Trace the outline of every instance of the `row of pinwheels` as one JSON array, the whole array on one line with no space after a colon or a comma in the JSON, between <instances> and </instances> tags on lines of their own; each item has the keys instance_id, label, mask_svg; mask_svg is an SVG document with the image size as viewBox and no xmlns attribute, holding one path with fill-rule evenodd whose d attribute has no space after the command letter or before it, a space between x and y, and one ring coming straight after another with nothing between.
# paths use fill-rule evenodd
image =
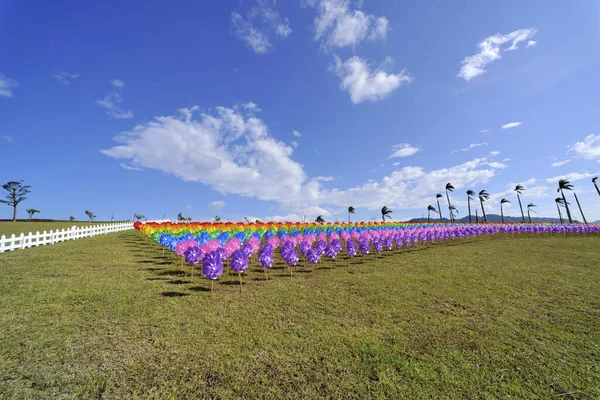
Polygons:
<instances>
[{"instance_id":1,"label":"row of pinwheels","mask_svg":"<svg viewBox=\"0 0 600 400\"><path fill-rule=\"evenodd\" d=\"M264 269L265 281L268 282L268 269L272 268L277 253L282 262L291 269L301 261L314 265L325 259L334 261L343 250L347 260L359 254L364 258L373 251L378 254L384 251L448 240L458 240L482 235L532 233L600 233L600 225L570 225L564 226L544 224L514 225L421 225L401 226L391 223L355 224L344 224L315 227L310 224L195 224L148 223L136 225L136 228L147 235L162 246L174 252L193 268L201 263L203 275L212 282L220 277L228 264L232 272L238 274L242 291L242 275L248 268L252 259L256 260L259 267Z\"/></svg>"}]
</instances>

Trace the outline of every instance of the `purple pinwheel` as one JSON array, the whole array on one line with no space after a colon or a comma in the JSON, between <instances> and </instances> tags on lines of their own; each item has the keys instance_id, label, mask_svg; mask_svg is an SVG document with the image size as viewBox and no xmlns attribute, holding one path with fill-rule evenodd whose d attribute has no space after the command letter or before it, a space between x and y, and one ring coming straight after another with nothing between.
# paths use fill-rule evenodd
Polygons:
<instances>
[{"instance_id":1,"label":"purple pinwheel","mask_svg":"<svg viewBox=\"0 0 600 400\"><path fill-rule=\"evenodd\" d=\"M354 257L356 254L356 250L357 252L356 246L353 240L352 239L348 239L346 243L346 250L348 257Z\"/></svg>"},{"instance_id":2,"label":"purple pinwheel","mask_svg":"<svg viewBox=\"0 0 600 400\"><path fill-rule=\"evenodd\" d=\"M384 244L385 242L385 246L388 250L392 250L393 248L393 237L391 236L389 236L385 239Z\"/></svg>"},{"instance_id":3,"label":"purple pinwheel","mask_svg":"<svg viewBox=\"0 0 600 400\"><path fill-rule=\"evenodd\" d=\"M190 247L184 252L185 262L189 264L189 265L193 265L197 264L201 261L202 257L202 252L198 246L194 246Z\"/></svg>"},{"instance_id":4,"label":"purple pinwheel","mask_svg":"<svg viewBox=\"0 0 600 400\"><path fill-rule=\"evenodd\" d=\"M363 256L367 254L369 254L370 249L370 245L368 241L361 238L360 240L359 238L359 251Z\"/></svg>"},{"instance_id":5,"label":"purple pinwheel","mask_svg":"<svg viewBox=\"0 0 600 400\"><path fill-rule=\"evenodd\" d=\"M336 238L331 241L331 246L333 246L336 251L336 253L339 253L343 248L342 244L340 240Z\"/></svg>"},{"instance_id":6,"label":"purple pinwheel","mask_svg":"<svg viewBox=\"0 0 600 400\"><path fill-rule=\"evenodd\" d=\"M324 253L327 257L334 260L337 254L336 248L334 247L333 243L331 244L326 246L324 252Z\"/></svg>"},{"instance_id":7,"label":"purple pinwheel","mask_svg":"<svg viewBox=\"0 0 600 400\"><path fill-rule=\"evenodd\" d=\"M258 257L259 263L261 267L265 269L273 267L272 266L273 260L273 256L271 251L265 251L264 249L259 253Z\"/></svg>"},{"instance_id":8,"label":"purple pinwheel","mask_svg":"<svg viewBox=\"0 0 600 400\"><path fill-rule=\"evenodd\" d=\"M203 260L203 265L202 272L204 276L208 279L213 280L217 279L223 272L223 265L222 261L216 251L212 251L207 254L206 255Z\"/></svg>"},{"instance_id":9,"label":"purple pinwheel","mask_svg":"<svg viewBox=\"0 0 600 400\"><path fill-rule=\"evenodd\" d=\"M218 254L217 255L221 261L222 262L223 262L227 259L227 255L225 249L224 250L221 246L214 251Z\"/></svg>"},{"instance_id":10,"label":"purple pinwheel","mask_svg":"<svg viewBox=\"0 0 600 400\"><path fill-rule=\"evenodd\" d=\"M298 248L301 254L305 257L307 256L307 253L310 248L311 248L310 244L306 241L302 241L298 246Z\"/></svg>"},{"instance_id":11,"label":"purple pinwheel","mask_svg":"<svg viewBox=\"0 0 600 400\"><path fill-rule=\"evenodd\" d=\"M318 240L315 246L315 248L317 251L319 256L321 256L324 252L327 245L326 241L324 240Z\"/></svg>"},{"instance_id":12,"label":"purple pinwheel","mask_svg":"<svg viewBox=\"0 0 600 400\"><path fill-rule=\"evenodd\" d=\"M291 266L295 266L298 263L299 259L298 255L295 249L292 248L288 253L286 258L285 256L285 260L286 262L291 268Z\"/></svg>"},{"instance_id":13,"label":"purple pinwheel","mask_svg":"<svg viewBox=\"0 0 600 400\"><path fill-rule=\"evenodd\" d=\"M250 257L250 256L252 253L252 245L248 243L245 243L241 248L241 250L244 254L246 257Z\"/></svg>"},{"instance_id":14,"label":"purple pinwheel","mask_svg":"<svg viewBox=\"0 0 600 400\"><path fill-rule=\"evenodd\" d=\"M381 253L383 249L383 245L382 240L379 239L373 242L374 246L377 253Z\"/></svg>"},{"instance_id":15,"label":"purple pinwheel","mask_svg":"<svg viewBox=\"0 0 600 400\"><path fill-rule=\"evenodd\" d=\"M312 248L307 251L307 259L309 263L314 264L318 263L320 258L320 255L317 249L316 248Z\"/></svg>"},{"instance_id":16,"label":"purple pinwheel","mask_svg":"<svg viewBox=\"0 0 600 400\"><path fill-rule=\"evenodd\" d=\"M231 257L230 262L232 270L236 273L243 273L248 267L248 258L241 250L238 250L234 251Z\"/></svg>"}]
</instances>

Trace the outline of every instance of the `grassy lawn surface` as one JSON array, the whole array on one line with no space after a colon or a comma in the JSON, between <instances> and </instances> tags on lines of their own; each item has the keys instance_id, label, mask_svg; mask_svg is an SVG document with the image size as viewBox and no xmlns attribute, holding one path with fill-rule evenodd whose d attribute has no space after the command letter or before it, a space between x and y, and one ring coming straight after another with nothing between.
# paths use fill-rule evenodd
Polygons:
<instances>
[{"instance_id":1,"label":"grassy lawn surface","mask_svg":"<svg viewBox=\"0 0 600 400\"><path fill-rule=\"evenodd\" d=\"M9 238L11 234L19 235L23 232L26 236L29 232L36 233L36 231L42 232L45 230L49 232L51 230L71 228L73 226L89 226L109 223L107 222L74 222L66 221L44 222L23 222L19 221L15 222L9 221L0 221L0 236L4 235Z\"/></svg>"},{"instance_id":2,"label":"grassy lawn surface","mask_svg":"<svg viewBox=\"0 0 600 400\"><path fill-rule=\"evenodd\" d=\"M298 267L292 279L280 264L270 272L271 283L265 286L264 274L254 267L244 279L245 291L240 294L237 277L225 274L216 285L212 299L205 279L179 271L179 262L133 230L0 255L0 398L286 398L600 398L600 240L599 236L487 238L405 251L348 265L323 263L314 273Z\"/></svg>"}]
</instances>

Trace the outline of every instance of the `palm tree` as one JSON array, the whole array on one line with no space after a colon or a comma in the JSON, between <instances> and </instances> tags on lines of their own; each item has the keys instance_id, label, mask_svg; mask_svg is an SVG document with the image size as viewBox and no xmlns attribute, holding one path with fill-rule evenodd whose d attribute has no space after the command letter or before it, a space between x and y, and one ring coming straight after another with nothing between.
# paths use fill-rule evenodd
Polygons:
<instances>
[{"instance_id":1,"label":"palm tree","mask_svg":"<svg viewBox=\"0 0 600 400\"><path fill-rule=\"evenodd\" d=\"M432 222L431 221L430 218L430 212L433 211L434 213L438 213L438 212L432 205L428 205L428 223Z\"/></svg>"},{"instance_id":2,"label":"palm tree","mask_svg":"<svg viewBox=\"0 0 600 400\"><path fill-rule=\"evenodd\" d=\"M451 192L455 189L454 188L450 182L448 182L445 187L449 210L450 216L450 222L453 223L454 221L454 215L452 210L453 210L452 206L450 202L449 196L449 192Z\"/></svg>"},{"instance_id":3,"label":"palm tree","mask_svg":"<svg viewBox=\"0 0 600 400\"><path fill-rule=\"evenodd\" d=\"M29 215L29 221L31 221L32 217L35 213L39 213L41 211L34 208L31 208L26 210L26 211Z\"/></svg>"},{"instance_id":4,"label":"palm tree","mask_svg":"<svg viewBox=\"0 0 600 400\"><path fill-rule=\"evenodd\" d=\"M565 207L569 221L570 224L572 224L572 219L569 207L564 194L564 190L571 190L573 189L573 185L571 185L568 181L564 179L560 179L558 184L559 186L556 192L560 192L563 199L563 206Z\"/></svg>"},{"instance_id":5,"label":"palm tree","mask_svg":"<svg viewBox=\"0 0 600 400\"><path fill-rule=\"evenodd\" d=\"M500 203L501 209L501 213L502 223L504 224L505 220L504 222L503 208L503 205L506 204L510 204L510 201L505 198L502 198Z\"/></svg>"},{"instance_id":6,"label":"palm tree","mask_svg":"<svg viewBox=\"0 0 600 400\"><path fill-rule=\"evenodd\" d=\"M577 196L575 192L573 191L574 196L579 209L583 219L585 225L586 224L587 226L587 221L585 217L581 207Z\"/></svg>"},{"instance_id":7,"label":"palm tree","mask_svg":"<svg viewBox=\"0 0 600 400\"><path fill-rule=\"evenodd\" d=\"M527 206L528 216L529 223L531 224L531 219L530 212L535 212L532 210L530 210L534 207L538 207L535 204L531 203L530 202Z\"/></svg>"},{"instance_id":8,"label":"palm tree","mask_svg":"<svg viewBox=\"0 0 600 400\"><path fill-rule=\"evenodd\" d=\"M453 222L455 221L454 217L456 212L457 215L459 213L457 209L454 205L451 205L449 208L450 211L453 217Z\"/></svg>"},{"instance_id":9,"label":"palm tree","mask_svg":"<svg viewBox=\"0 0 600 400\"><path fill-rule=\"evenodd\" d=\"M600 190L597 185L596 182L598 178L599 177L595 177L591 179L593 180L592 181L597 191L599 196L600 196Z\"/></svg>"},{"instance_id":10,"label":"palm tree","mask_svg":"<svg viewBox=\"0 0 600 400\"><path fill-rule=\"evenodd\" d=\"M468 195L468 207L469 219L469 223L472 223L471 214L470 201L474 199L475 198L471 197L476 195L474 191L470 190L467 190L466 194Z\"/></svg>"},{"instance_id":11,"label":"palm tree","mask_svg":"<svg viewBox=\"0 0 600 400\"><path fill-rule=\"evenodd\" d=\"M93 212L89 210L85 210L85 214L88 216L89 220L90 223L96 216Z\"/></svg>"},{"instance_id":12,"label":"palm tree","mask_svg":"<svg viewBox=\"0 0 600 400\"><path fill-rule=\"evenodd\" d=\"M443 197L443 195L439 193L437 194L436 195L437 202L438 208L438 213L440 217L440 223L443 223L443 216L441 212L441 208L440 206L439 199Z\"/></svg>"},{"instance_id":13,"label":"palm tree","mask_svg":"<svg viewBox=\"0 0 600 400\"><path fill-rule=\"evenodd\" d=\"M558 197L555 199L555 203L556 203L560 221L561 225L565 224L564 223L562 216L559 205L564 207L565 202L563 198L562 197Z\"/></svg>"},{"instance_id":14,"label":"palm tree","mask_svg":"<svg viewBox=\"0 0 600 400\"><path fill-rule=\"evenodd\" d=\"M348 209L348 220L349 224L351 222L350 215L350 214L354 214L355 212L355 208L353 206L349 206Z\"/></svg>"},{"instance_id":15,"label":"palm tree","mask_svg":"<svg viewBox=\"0 0 600 400\"><path fill-rule=\"evenodd\" d=\"M214 218L214 222L220 222L221 220L221 219L217 214ZM187 218L184 220L188 220Z\"/></svg>"},{"instance_id":16,"label":"palm tree","mask_svg":"<svg viewBox=\"0 0 600 400\"><path fill-rule=\"evenodd\" d=\"M319 223L325 223L325 219L320 215L316 218L316 222Z\"/></svg>"},{"instance_id":17,"label":"palm tree","mask_svg":"<svg viewBox=\"0 0 600 400\"><path fill-rule=\"evenodd\" d=\"M522 216L522 221L524 224L525 220L522 205L520 198L520 196L525 189L521 184L518 184L514 189L514 190L517 194L517 196L521 212Z\"/></svg>"},{"instance_id":18,"label":"palm tree","mask_svg":"<svg viewBox=\"0 0 600 400\"><path fill-rule=\"evenodd\" d=\"M390 213L391 214L392 212L393 211L386 206L384 206L383 208L382 206L381 213L383 222L385 222L386 217L389 219L391 219Z\"/></svg>"},{"instance_id":19,"label":"palm tree","mask_svg":"<svg viewBox=\"0 0 600 400\"><path fill-rule=\"evenodd\" d=\"M145 216L140 214L135 213L134 216L134 221L139 221L145 218Z\"/></svg>"},{"instance_id":20,"label":"palm tree","mask_svg":"<svg viewBox=\"0 0 600 400\"><path fill-rule=\"evenodd\" d=\"M478 195L480 202L484 219L484 222L487 223L487 216L486 216L483 204L484 201L489 199L490 195L485 191L487 190L481 190Z\"/></svg>"}]
</instances>

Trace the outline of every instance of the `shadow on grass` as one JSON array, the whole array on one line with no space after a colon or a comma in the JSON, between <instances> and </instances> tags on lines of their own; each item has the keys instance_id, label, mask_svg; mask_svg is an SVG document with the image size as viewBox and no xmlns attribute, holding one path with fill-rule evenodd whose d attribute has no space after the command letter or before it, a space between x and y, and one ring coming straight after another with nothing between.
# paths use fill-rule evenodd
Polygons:
<instances>
[{"instance_id":1,"label":"shadow on grass","mask_svg":"<svg viewBox=\"0 0 600 400\"><path fill-rule=\"evenodd\" d=\"M147 264L162 265L170 265L174 264L173 262L169 261L164 261L146 260L140 260L139 263Z\"/></svg>"},{"instance_id":2,"label":"shadow on grass","mask_svg":"<svg viewBox=\"0 0 600 400\"><path fill-rule=\"evenodd\" d=\"M176 292L172 291L169 291L165 292L161 292L162 296L169 297L180 297L189 296L189 294L188 293Z\"/></svg>"},{"instance_id":3,"label":"shadow on grass","mask_svg":"<svg viewBox=\"0 0 600 400\"><path fill-rule=\"evenodd\" d=\"M171 278L161 277L152 277L150 278L146 278L146 280L151 281L167 281Z\"/></svg>"},{"instance_id":4,"label":"shadow on grass","mask_svg":"<svg viewBox=\"0 0 600 400\"><path fill-rule=\"evenodd\" d=\"M150 267L146 268L139 268L136 270L141 271L159 271L164 270L164 268L156 267Z\"/></svg>"},{"instance_id":5,"label":"shadow on grass","mask_svg":"<svg viewBox=\"0 0 600 400\"><path fill-rule=\"evenodd\" d=\"M168 281L167 283L175 285L178 285L192 283L192 281L186 280L170 280L172 281Z\"/></svg>"},{"instance_id":6,"label":"shadow on grass","mask_svg":"<svg viewBox=\"0 0 600 400\"><path fill-rule=\"evenodd\" d=\"M186 275L186 272L181 270L168 270L158 274L158 275L163 276L182 276Z\"/></svg>"},{"instance_id":7,"label":"shadow on grass","mask_svg":"<svg viewBox=\"0 0 600 400\"><path fill-rule=\"evenodd\" d=\"M207 286L194 286L196 287L191 287L187 289L191 291L202 292L210 292L210 288Z\"/></svg>"}]
</instances>

